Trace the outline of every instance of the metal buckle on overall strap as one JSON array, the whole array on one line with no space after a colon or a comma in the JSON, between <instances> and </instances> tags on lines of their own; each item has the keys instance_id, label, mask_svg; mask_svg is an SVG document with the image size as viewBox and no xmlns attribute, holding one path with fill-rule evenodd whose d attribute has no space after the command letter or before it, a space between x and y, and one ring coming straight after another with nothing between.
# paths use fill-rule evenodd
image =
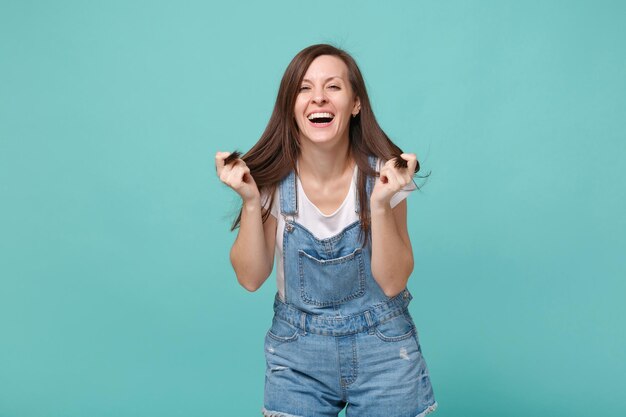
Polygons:
<instances>
[{"instance_id":1,"label":"metal buckle on overall strap","mask_svg":"<svg viewBox=\"0 0 626 417\"><path fill-rule=\"evenodd\" d=\"M294 228L292 222L294 221L294 217L295 216L291 215L291 219L289 219L289 215L283 214L283 216L285 224L285 228L287 232L291 232L293 229Z\"/></svg>"}]
</instances>

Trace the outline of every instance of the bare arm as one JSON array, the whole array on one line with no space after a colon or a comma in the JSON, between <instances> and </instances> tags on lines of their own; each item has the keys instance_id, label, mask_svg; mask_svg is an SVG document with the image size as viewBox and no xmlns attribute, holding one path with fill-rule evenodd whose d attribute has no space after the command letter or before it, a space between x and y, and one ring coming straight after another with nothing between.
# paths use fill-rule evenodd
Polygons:
<instances>
[{"instance_id":1,"label":"bare arm","mask_svg":"<svg viewBox=\"0 0 626 417\"><path fill-rule=\"evenodd\" d=\"M412 249L407 228L407 202L404 200L392 209L389 205L378 208L372 208L371 215L372 249L372 258L371 262L372 274L387 296L392 297L401 292L406 286L409 277L412 272L414 265Z\"/></svg>"},{"instance_id":2,"label":"bare arm","mask_svg":"<svg viewBox=\"0 0 626 417\"><path fill-rule=\"evenodd\" d=\"M275 238L277 222L274 216L270 215L263 225L262 220L262 211L260 201L244 203L238 235L231 249L230 259L240 284L249 291L254 291L261 287L272 271L273 266Z\"/></svg>"},{"instance_id":3,"label":"bare arm","mask_svg":"<svg viewBox=\"0 0 626 417\"><path fill-rule=\"evenodd\" d=\"M224 163L225 158L229 156L230 152L217 152L215 159L216 170L220 180L239 194L243 201L242 210L238 235L231 249L230 256L231 263L236 274L239 284L250 291L255 291L262 285L271 273L273 266L274 248L276 228L276 220L271 214L264 224L262 218L261 197L257 186L248 168L243 160L239 159L229 164Z\"/></svg>"},{"instance_id":4,"label":"bare arm","mask_svg":"<svg viewBox=\"0 0 626 417\"><path fill-rule=\"evenodd\" d=\"M372 275L387 296L392 297L400 293L406 286L409 277L413 270L414 262L412 248L407 228L407 203L405 199L392 209L390 203L394 194L411 182L417 161L415 154L402 154L402 158L408 161L408 168L397 168L393 159L385 163L381 170L370 199L372 244L372 258L371 263Z\"/></svg>"}]
</instances>

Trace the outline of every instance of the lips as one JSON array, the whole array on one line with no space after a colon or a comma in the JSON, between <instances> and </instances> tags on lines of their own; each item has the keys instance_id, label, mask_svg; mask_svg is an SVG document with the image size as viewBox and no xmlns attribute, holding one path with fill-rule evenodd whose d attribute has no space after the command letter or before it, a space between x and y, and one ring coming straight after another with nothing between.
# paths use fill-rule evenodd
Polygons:
<instances>
[{"instance_id":1,"label":"lips","mask_svg":"<svg viewBox=\"0 0 626 417\"><path fill-rule=\"evenodd\" d=\"M334 118L335 117L333 113L329 112L313 112L308 115L307 118L312 124L317 125L326 125L331 123Z\"/></svg>"},{"instance_id":2,"label":"lips","mask_svg":"<svg viewBox=\"0 0 626 417\"><path fill-rule=\"evenodd\" d=\"M327 111L316 111L308 114L307 117L309 123L312 127L321 128L331 125L335 117L334 113Z\"/></svg>"}]
</instances>

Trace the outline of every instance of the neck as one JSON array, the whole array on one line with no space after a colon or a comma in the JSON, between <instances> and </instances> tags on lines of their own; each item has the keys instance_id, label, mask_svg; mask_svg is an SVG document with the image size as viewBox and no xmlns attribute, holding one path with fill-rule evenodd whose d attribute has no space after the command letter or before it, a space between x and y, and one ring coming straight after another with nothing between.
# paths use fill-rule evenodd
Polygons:
<instances>
[{"instance_id":1,"label":"neck","mask_svg":"<svg viewBox=\"0 0 626 417\"><path fill-rule=\"evenodd\" d=\"M298 173L301 177L306 176L315 178L319 182L327 182L341 177L348 170L352 170L354 163L350 155L349 145L348 141L343 141L334 146L326 148L317 146L308 146L303 143L298 163Z\"/></svg>"}]
</instances>

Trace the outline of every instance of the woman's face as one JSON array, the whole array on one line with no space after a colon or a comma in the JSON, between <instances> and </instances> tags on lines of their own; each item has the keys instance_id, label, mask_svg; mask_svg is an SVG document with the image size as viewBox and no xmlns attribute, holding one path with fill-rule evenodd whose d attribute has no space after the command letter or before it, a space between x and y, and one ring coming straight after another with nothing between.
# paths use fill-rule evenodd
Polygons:
<instances>
[{"instance_id":1,"label":"woman's face","mask_svg":"<svg viewBox=\"0 0 626 417\"><path fill-rule=\"evenodd\" d=\"M352 114L357 114L361 106L358 98L354 97L348 78L348 70L346 65L340 58L330 55L321 55L314 59L307 70L300 86L294 109L296 122L300 132L300 141L306 140L316 143L334 143L344 140L348 140L348 128Z\"/></svg>"}]
</instances>

